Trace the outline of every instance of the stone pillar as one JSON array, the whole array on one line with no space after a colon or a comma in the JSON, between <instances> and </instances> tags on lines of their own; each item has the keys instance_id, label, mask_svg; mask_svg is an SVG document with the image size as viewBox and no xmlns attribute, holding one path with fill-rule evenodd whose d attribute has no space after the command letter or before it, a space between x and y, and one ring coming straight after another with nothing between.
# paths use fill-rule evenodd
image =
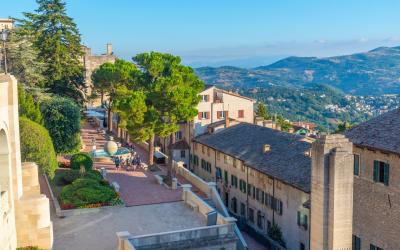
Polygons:
<instances>
[{"instance_id":1,"label":"stone pillar","mask_svg":"<svg viewBox=\"0 0 400 250\"><path fill-rule=\"evenodd\" d=\"M311 226L310 245L311 250L350 250L352 246L353 188L353 147L351 142L342 135L323 135L318 140L313 143L311 156L312 160L311 193Z\"/></svg>"}]
</instances>

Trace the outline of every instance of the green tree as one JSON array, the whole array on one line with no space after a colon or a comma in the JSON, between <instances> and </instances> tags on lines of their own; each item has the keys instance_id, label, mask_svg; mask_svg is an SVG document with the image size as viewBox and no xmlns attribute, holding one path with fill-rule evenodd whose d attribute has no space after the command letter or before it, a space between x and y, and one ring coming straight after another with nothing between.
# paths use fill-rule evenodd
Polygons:
<instances>
[{"instance_id":1,"label":"green tree","mask_svg":"<svg viewBox=\"0 0 400 250\"><path fill-rule=\"evenodd\" d=\"M112 113L114 102L117 96L117 89L123 86L127 87L132 81L131 74L132 76L134 71L139 71L133 63L122 60L116 60L115 63L104 63L97 69L93 72L92 77L95 92L100 93L103 104L107 110L108 116L108 131L111 132L112 130ZM108 98L104 102L104 94Z\"/></svg>"},{"instance_id":2,"label":"green tree","mask_svg":"<svg viewBox=\"0 0 400 250\"><path fill-rule=\"evenodd\" d=\"M28 93L26 93L24 87L20 84L18 84L18 92L19 112L19 116L21 117L25 117L41 125L43 125L43 118L41 113L39 104L35 101L32 94Z\"/></svg>"},{"instance_id":3,"label":"green tree","mask_svg":"<svg viewBox=\"0 0 400 250\"><path fill-rule=\"evenodd\" d=\"M257 108L256 115L265 119L269 119L270 117L269 113L263 101L260 101L258 104Z\"/></svg>"},{"instance_id":4,"label":"green tree","mask_svg":"<svg viewBox=\"0 0 400 250\"><path fill-rule=\"evenodd\" d=\"M80 110L78 106L71 100L66 98L59 97L57 98L48 99L42 102L41 108L44 120L44 125L48 130L51 137L53 141L55 150L56 150L57 154L62 153L69 153L78 151L80 146Z\"/></svg>"},{"instance_id":5,"label":"green tree","mask_svg":"<svg viewBox=\"0 0 400 250\"><path fill-rule=\"evenodd\" d=\"M46 64L46 68L44 74L46 79L45 86L49 88L51 92L72 98L77 101L81 102L86 100L85 90L86 86L84 83L82 62L80 60L83 54L81 46L81 38L77 27L72 18L66 14L65 2L59 0L36 0L39 6L35 13L24 13L25 17L21 22L23 28L30 31L34 36L34 45L39 52L38 56L40 60Z\"/></svg>"},{"instance_id":6,"label":"green tree","mask_svg":"<svg viewBox=\"0 0 400 250\"><path fill-rule=\"evenodd\" d=\"M54 173L58 166L55 152L52 141L48 132L44 127L37 123L32 121L25 117L20 117L20 130L21 152L21 160L27 162L36 162L38 165L41 173L46 173L49 177L54 178Z\"/></svg>"},{"instance_id":7,"label":"green tree","mask_svg":"<svg viewBox=\"0 0 400 250\"><path fill-rule=\"evenodd\" d=\"M285 132L289 131L289 129L293 127L290 122L285 119L282 115L276 115L274 119L277 123L278 124L280 125L282 131L287 131Z\"/></svg>"},{"instance_id":8,"label":"green tree","mask_svg":"<svg viewBox=\"0 0 400 250\"><path fill-rule=\"evenodd\" d=\"M9 39L7 43L7 51L8 71L12 74L17 78L19 82L31 87L35 86L39 86L43 84L44 78L43 73L45 70L45 64L39 60L38 55L38 50L34 47L32 43L34 39L32 35L26 32L23 28L17 27L10 31Z\"/></svg>"},{"instance_id":9,"label":"green tree","mask_svg":"<svg viewBox=\"0 0 400 250\"><path fill-rule=\"evenodd\" d=\"M162 137L171 136L171 141L173 144L174 138L173 133L178 130L178 122L193 120L197 113L197 105L200 100L198 94L204 88L204 84L194 73L193 69L187 66L182 65L179 57L169 54L165 54L157 52L145 53L136 55L133 59L141 70L136 72L137 74L133 77L135 82L139 82L139 86L143 87L147 98L146 99L147 111L145 115L144 124L145 130L149 139L149 154L150 164L153 164L154 142L155 135ZM171 176L170 167L167 175Z\"/></svg>"},{"instance_id":10,"label":"green tree","mask_svg":"<svg viewBox=\"0 0 400 250\"><path fill-rule=\"evenodd\" d=\"M341 133L353 127L353 125L347 121L345 121L343 122L338 124L337 131L336 129L335 133Z\"/></svg>"}]
</instances>

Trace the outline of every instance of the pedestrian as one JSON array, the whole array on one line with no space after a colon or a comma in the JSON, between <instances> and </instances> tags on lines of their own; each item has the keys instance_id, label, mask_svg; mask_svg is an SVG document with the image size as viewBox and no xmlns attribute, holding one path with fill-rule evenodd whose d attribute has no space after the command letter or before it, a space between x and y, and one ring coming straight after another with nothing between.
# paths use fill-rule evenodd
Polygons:
<instances>
[{"instance_id":1,"label":"pedestrian","mask_svg":"<svg viewBox=\"0 0 400 250\"><path fill-rule=\"evenodd\" d=\"M134 171L136 171L137 164L137 160L136 156L132 158L132 162Z\"/></svg>"},{"instance_id":2,"label":"pedestrian","mask_svg":"<svg viewBox=\"0 0 400 250\"><path fill-rule=\"evenodd\" d=\"M114 158L116 159L114 160L116 169L117 171L119 168L120 163L120 159L118 156Z\"/></svg>"}]
</instances>

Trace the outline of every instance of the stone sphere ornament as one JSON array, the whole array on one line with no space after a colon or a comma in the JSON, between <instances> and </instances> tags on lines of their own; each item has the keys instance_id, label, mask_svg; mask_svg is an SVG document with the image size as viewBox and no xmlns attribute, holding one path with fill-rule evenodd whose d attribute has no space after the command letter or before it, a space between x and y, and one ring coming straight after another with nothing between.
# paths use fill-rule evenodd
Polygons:
<instances>
[{"instance_id":1,"label":"stone sphere ornament","mask_svg":"<svg viewBox=\"0 0 400 250\"><path fill-rule=\"evenodd\" d=\"M112 156L117 152L118 148L118 146L116 142L112 141L107 141L104 146L104 150L111 156Z\"/></svg>"}]
</instances>

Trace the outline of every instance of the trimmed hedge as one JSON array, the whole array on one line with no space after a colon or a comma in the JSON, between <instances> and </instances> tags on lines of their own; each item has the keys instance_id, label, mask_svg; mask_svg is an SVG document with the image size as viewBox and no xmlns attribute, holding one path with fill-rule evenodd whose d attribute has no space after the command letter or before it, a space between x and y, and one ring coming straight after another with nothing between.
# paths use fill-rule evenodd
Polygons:
<instances>
[{"instance_id":1,"label":"trimmed hedge","mask_svg":"<svg viewBox=\"0 0 400 250\"><path fill-rule=\"evenodd\" d=\"M72 169L62 173L61 178L63 179L63 183L66 184L70 184L76 180L80 178L94 179L95 180L101 181L102 179L101 173L97 171L93 170L85 172L85 173L82 177L82 175L79 170L76 170Z\"/></svg>"},{"instance_id":2,"label":"trimmed hedge","mask_svg":"<svg viewBox=\"0 0 400 250\"><path fill-rule=\"evenodd\" d=\"M88 171L92 170L93 165L93 161L90 155L86 153L77 153L72 156L70 160L70 168L72 169L79 170L82 164L85 168L87 172Z\"/></svg>"},{"instance_id":3,"label":"trimmed hedge","mask_svg":"<svg viewBox=\"0 0 400 250\"><path fill-rule=\"evenodd\" d=\"M61 192L61 200L64 205L72 205L76 207L82 207L87 205L100 203L101 204L111 204L118 196L111 186L110 186L105 182L101 182L97 180L84 178L79 178L71 184L64 187Z\"/></svg>"},{"instance_id":4,"label":"trimmed hedge","mask_svg":"<svg viewBox=\"0 0 400 250\"><path fill-rule=\"evenodd\" d=\"M51 138L47 130L43 126L24 117L20 117L19 121L20 129L21 155L21 160L24 162L36 162L38 165L41 173L46 173L50 178L54 178L54 173L58 166L55 152Z\"/></svg>"}]
</instances>

